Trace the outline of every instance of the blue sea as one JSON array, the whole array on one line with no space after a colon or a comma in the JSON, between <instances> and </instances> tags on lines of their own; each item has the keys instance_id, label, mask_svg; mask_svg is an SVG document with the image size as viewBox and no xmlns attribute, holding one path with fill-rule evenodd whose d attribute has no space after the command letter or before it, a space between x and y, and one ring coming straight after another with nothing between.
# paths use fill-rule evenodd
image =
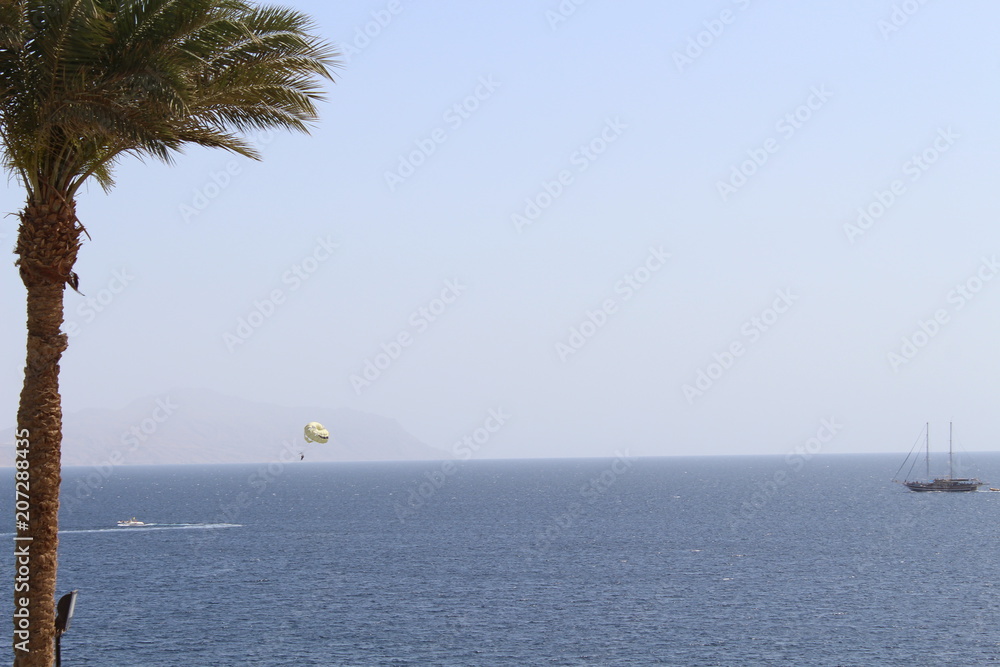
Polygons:
<instances>
[{"instance_id":1,"label":"blue sea","mask_svg":"<svg viewBox=\"0 0 1000 667\"><path fill-rule=\"evenodd\" d=\"M345 464L294 463L246 466L71 468L64 472L58 593L80 590L75 615L61 645L66 667L425 665L977 665L1000 663L1000 493L916 494L891 481L899 457L848 455L789 460L779 457L628 458L603 459ZM1000 455L977 454L974 473L1000 487ZM115 521L134 516L152 526L118 529ZM9 619L12 601L6 595L0 611ZM12 583L12 557L4 570Z\"/></svg>"}]
</instances>

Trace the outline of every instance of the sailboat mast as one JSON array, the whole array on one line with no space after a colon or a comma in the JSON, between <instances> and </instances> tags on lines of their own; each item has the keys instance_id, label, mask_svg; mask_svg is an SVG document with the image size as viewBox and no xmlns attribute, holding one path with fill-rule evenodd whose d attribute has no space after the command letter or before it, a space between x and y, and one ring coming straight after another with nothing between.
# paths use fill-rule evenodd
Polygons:
<instances>
[{"instance_id":1,"label":"sailboat mast","mask_svg":"<svg viewBox=\"0 0 1000 667\"><path fill-rule=\"evenodd\" d=\"M952 460L952 422L949 422L949 479L952 479L953 475Z\"/></svg>"},{"instance_id":2,"label":"sailboat mast","mask_svg":"<svg viewBox=\"0 0 1000 667\"><path fill-rule=\"evenodd\" d=\"M926 479L930 481L929 455L929 422L925 424L926 441L925 445L926 451L925 457L926 473Z\"/></svg>"}]
</instances>

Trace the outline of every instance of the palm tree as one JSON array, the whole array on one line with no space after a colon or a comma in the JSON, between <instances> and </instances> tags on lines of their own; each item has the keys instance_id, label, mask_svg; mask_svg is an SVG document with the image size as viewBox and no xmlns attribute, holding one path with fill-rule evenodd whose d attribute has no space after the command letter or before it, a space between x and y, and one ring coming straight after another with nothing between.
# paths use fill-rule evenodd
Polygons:
<instances>
[{"instance_id":1,"label":"palm tree","mask_svg":"<svg viewBox=\"0 0 1000 667\"><path fill-rule=\"evenodd\" d=\"M315 102L321 99L321 82L337 64L335 50L312 34L313 25L307 16L285 8L257 6L242 0L0 0L0 131L5 165L27 192L16 243L16 264L27 291L27 361L17 417L19 468L15 471L27 501L17 519L16 552L25 559L27 576L15 582L14 653L16 666L52 665L60 472L61 404L58 382L60 356L68 344L62 331L64 287L79 287L73 268L85 229L74 212L79 188L92 177L107 190L112 186L112 168L124 156L153 157L167 161L186 144L221 148L253 158L259 157L241 134L253 130L280 128L304 131L316 117Z\"/></svg>"}]
</instances>

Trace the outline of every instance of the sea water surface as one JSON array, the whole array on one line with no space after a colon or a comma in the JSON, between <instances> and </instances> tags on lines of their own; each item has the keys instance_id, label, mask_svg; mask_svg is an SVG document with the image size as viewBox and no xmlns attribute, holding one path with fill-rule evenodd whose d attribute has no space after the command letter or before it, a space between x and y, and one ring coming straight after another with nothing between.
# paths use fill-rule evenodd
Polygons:
<instances>
[{"instance_id":1,"label":"sea water surface","mask_svg":"<svg viewBox=\"0 0 1000 667\"><path fill-rule=\"evenodd\" d=\"M980 665L1000 662L1000 493L917 494L889 481L899 463L897 457L829 455L809 459L776 457L637 458L433 463L329 464L295 463L248 466L74 468L64 472L58 593L80 590L75 615L61 646L66 667L394 665ZM975 473L1000 487L1000 455L978 454ZM117 529L116 521L134 516L153 526ZM13 585L12 539L3 562ZM11 618L9 594L0 598L0 613ZM6 474L4 498L13 498L11 474Z\"/></svg>"}]
</instances>

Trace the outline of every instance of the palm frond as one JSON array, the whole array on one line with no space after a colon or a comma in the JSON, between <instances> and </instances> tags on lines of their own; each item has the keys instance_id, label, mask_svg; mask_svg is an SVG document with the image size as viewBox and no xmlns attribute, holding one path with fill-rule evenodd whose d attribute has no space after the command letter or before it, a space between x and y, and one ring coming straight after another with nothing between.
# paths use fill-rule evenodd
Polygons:
<instances>
[{"instance_id":1,"label":"palm frond","mask_svg":"<svg viewBox=\"0 0 1000 667\"><path fill-rule=\"evenodd\" d=\"M24 181L30 193L42 184L72 194L90 177L105 187L111 187L113 166L126 154L168 160L186 144L221 148L252 157L258 157L241 133L272 128L306 131L317 118L316 103L322 99L321 79L332 80L331 71L339 66L336 50L313 34L314 26L305 14L281 7L259 6L243 0L14 0L0 3L0 137L5 167Z\"/></svg>"}]
</instances>

